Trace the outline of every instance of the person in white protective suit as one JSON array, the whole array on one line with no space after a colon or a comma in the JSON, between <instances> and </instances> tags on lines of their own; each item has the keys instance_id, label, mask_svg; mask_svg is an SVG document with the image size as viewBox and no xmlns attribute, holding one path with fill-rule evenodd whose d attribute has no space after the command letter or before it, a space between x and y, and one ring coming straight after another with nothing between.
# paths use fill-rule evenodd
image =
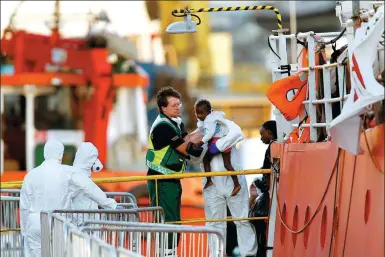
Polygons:
<instances>
[{"instance_id":1,"label":"person in white protective suit","mask_svg":"<svg viewBox=\"0 0 385 257\"><path fill-rule=\"evenodd\" d=\"M41 257L40 211L51 211L57 209L68 209L70 206L71 198L80 191L95 201L104 208L109 208L116 209L117 203L112 199L108 199L100 188L97 187L89 177L83 176L78 172L69 173L65 171L65 165L61 165L64 151L64 146L59 140L48 140L44 147L44 162L39 166L28 172L24 179L20 195L20 211L21 215L20 219L21 227L21 231L24 243L24 247L25 257Z\"/></svg>"},{"instance_id":2,"label":"person in white protective suit","mask_svg":"<svg viewBox=\"0 0 385 257\"><path fill-rule=\"evenodd\" d=\"M92 183L94 182L90 181L92 171L94 172L98 172L102 170L103 166L98 157L98 150L92 143L88 142L82 142L79 146L75 156L75 159L72 166L65 165L65 171L70 174L73 173L72 176L74 178L81 181L83 177L88 177L83 180L87 180ZM77 210L93 210L98 209L98 203L93 200L86 194L81 191L73 192L73 196L70 203L70 209ZM99 198L106 198L106 194L102 191L96 189L97 185L95 188L95 194L99 195L100 194ZM86 217L87 215L78 217L77 225L80 225ZM124 209L120 206L117 206L118 209Z\"/></svg>"},{"instance_id":3,"label":"person in white protective suit","mask_svg":"<svg viewBox=\"0 0 385 257\"><path fill-rule=\"evenodd\" d=\"M206 219L224 219L227 215L227 205L233 218L248 218L249 206L249 197L245 175L238 175L238 180L241 186L241 188L237 195L230 197L234 187L234 183L230 176L224 176L212 177L213 186L203 189L204 204L204 208ZM219 153L231 147L231 162L235 170L242 170L240 157L236 145L239 142L244 138L240 127L233 122L228 124L229 132L215 143ZM234 221L237 229L237 239L240 250L241 256L255 256L257 249L257 245L255 232L251 223L246 220L241 221ZM221 154L215 154L210 162L212 172L226 171ZM221 229L224 234L224 238L226 238L226 222L207 222L205 226L215 227ZM215 256L215 247L213 240L209 239L210 256ZM198 122L198 129L191 134L198 134L201 127L202 123ZM194 162L202 161L200 159L190 158ZM203 180L203 187L206 183L205 177ZM203 166L201 163L201 168L203 171ZM205 152L200 156L204 156Z\"/></svg>"}]
</instances>

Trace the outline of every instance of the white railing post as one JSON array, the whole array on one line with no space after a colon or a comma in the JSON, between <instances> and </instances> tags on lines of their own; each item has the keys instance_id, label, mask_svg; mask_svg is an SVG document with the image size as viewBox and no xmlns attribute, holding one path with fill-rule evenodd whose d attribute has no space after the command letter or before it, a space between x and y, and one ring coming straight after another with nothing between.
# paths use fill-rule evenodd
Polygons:
<instances>
[{"instance_id":1,"label":"white railing post","mask_svg":"<svg viewBox=\"0 0 385 257\"><path fill-rule=\"evenodd\" d=\"M309 98L308 111L310 119L310 140L316 142L318 137L317 134L317 128L312 125L316 123L317 123L316 107L313 103L314 100L316 100L316 71L313 69L309 69L308 74L308 88ZM311 67L315 66L315 41L313 36L314 34L313 32L307 37L308 47L308 53L309 67Z\"/></svg>"},{"instance_id":2,"label":"white railing post","mask_svg":"<svg viewBox=\"0 0 385 257\"><path fill-rule=\"evenodd\" d=\"M277 123L278 141L280 142L284 142L285 138L285 136L287 136L291 133L292 129L292 127L291 122L287 121L279 112L279 119L277 119ZM280 65L288 65L287 46L287 37L282 33L284 32L280 31L278 33L279 38L278 39L278 54L280 57ZM277 72L276 77L277 79L281 79L285 77L287 75L283 74L278 74Z\"/></svg>"},{"instance_id":3,"label":"white railing post","mask_svg":"<svg viewBox=\"0 0 385 257\"><path fill-rule=\"evenodd\" d=\"M272 104L271 105L271 119L275 119L277 123L277 137L278 135L277 141L279 142L283 142L284 140L284 131L282 131L281 126L284 119L280 111ZM274 50L272 51L270 48L270 61L272 66L271 66L273 71L278 70L278 69L280 65L280 61L278 57L272 52L278 53L277 52L277 44L276 40L271 40L270 38L271 48ZM272 72L272 80L273 82L281 78L280 74L276 72Z\"/></svg>"},{"instance_id":4,"label":"white railing post","mask_svg":"<svg viewBox=\"0 0 385 257\"><path fill-rule=\"evenodd\" d=\"M347 96L347 87L346 89L347 81L347 72L345 68L345 66L339 66L337 67L338 71L338 78L337 76L338 81L339 89L338 87L339 93L339 95L341 99L340 104L340 109L341 111L344 104L344 98L346 94Z\"/></svg>"},{"instance_id":5,"label":"white railing post","mask_svg":"<svg viewBox=\"0 0 385 257\"><path fill-rule=\"evenodd\" d=\"M354 32L355 34L354 28L354 24L353 20L349 19L346 22L346 34L348 45L348 52L349 60L353 60L352 59L353 52L355 48L355 43ZM351 83L353 83L353 79L352 64L351 62L348 68L350 73L350 78ZM348 77L349 76L344 77L347 79Z\"/></svg>"},{"instance_id":6,"label":"white railing post","mask_svg":"<svg viewBox=\"0 0 385 257\"><path fill-rule=\"evenodd\" d=\"M325 110L325 115L326 129L328 137L328 139L330 135L329 130L330 124L333 118L332 115L332 103L330 102L331 96L330 72L330 68L324 67L323 70L323 86L324 90Z\"/></svg>"}]
</instances>

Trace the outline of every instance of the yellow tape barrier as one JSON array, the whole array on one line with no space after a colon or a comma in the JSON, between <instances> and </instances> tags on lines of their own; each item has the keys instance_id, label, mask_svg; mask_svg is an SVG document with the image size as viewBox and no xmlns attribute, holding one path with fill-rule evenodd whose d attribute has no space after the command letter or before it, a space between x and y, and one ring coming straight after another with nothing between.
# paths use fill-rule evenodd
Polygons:
<instances>
[{"instance_id":1,"label":"yellow tape barrier","mask_svg":"<svg viewBox=\"0 0 385 257\"><path fill-rule=\"evenodd\" d=\"M250 170L231 171L215 172L189 172L182 174L165 175L135 176L114 177L106 178L94 178L93 181L97 184L108 183L127 182L149 180L176 179L191 178L205 177L220 176L245 175L266 174L271 173L271 169L252 169ZM8 188L6 189L15 188L21 188L23 181L13 181L11 182L1 182L1 188L3 189Z\"/></svg>"},{"instance_id":2,"label":"yellow tape barrier","mask_svg":"<svg viewBox=\"0 0 385 257\"><path fill-rule=\"evenodd\" d=\"M19 232L22 230L19 228L11 228L7 229L0 229L1 234L2 233L11 232Z\"/></svg>"},{"instance_id":3,"label":"yellow tape barrier","mask_svg":"<svg viewBox=\"0 0 385 257\"><path fill-rule=\"evenodd\" d=\"M253 220L268 220L268 217L260 217L242 218L233 218L230 216L224 219L208 219L202 218L188 219L179 221L169 222L164 222L167 224L183 224L189 223L208 222L223 222L234 221Z\"/></svg>"}]
</instances>

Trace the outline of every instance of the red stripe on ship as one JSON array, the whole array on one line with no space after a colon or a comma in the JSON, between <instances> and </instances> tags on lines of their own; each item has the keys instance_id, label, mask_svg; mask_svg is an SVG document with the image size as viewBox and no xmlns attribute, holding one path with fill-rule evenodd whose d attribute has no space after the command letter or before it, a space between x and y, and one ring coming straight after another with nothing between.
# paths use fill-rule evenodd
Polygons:
<instances>
[{"instance_id":1,"label":"red stripe on ship","mask_svg":"<svg viewBox=\"0 0 385 257\"><path fill-rule=\"evenodd\" d=\"M361 73L357 62L354 53L352 57L353 61L353 64L352 71L354 71L357 75L358 78L361 83L361 84L366 90L365 82L364 84L363 78Z\"/></svg>"}]
</instances>

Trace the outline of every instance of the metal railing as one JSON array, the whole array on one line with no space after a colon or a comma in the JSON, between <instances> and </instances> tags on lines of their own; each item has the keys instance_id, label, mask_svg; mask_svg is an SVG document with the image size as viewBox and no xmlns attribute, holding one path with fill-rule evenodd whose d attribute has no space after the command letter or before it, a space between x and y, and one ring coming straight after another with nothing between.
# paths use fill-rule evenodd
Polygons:
<instances>
[{"instance_id":1,"label":"metal railing","mask_svg":"<svg viewBox=\"0 0 385 257\"><path fill-rule=\"evenodd\" d=\"M22 256L22 238L20 230L20 225L18 217L19 209L19 204L20 198L12 196L1 196L0 201L1 235L0 233L1 256L13 257Z\"/></svg>"},{"instance_id":2,"label":"metal railing","mask_svg":"<svg viewBox=\"0 0 385 257\"><path fill-rule=\"evenodd\" d=\"M286 35L278 32L278 36L270 36L271 48L278 54L279 58L270 50L271 56L271 61L273 64L273 82L287 76L278 68L282 65L288 65L287 40L297 38L305 39L308 45L308 59L309 67L305 67L301 69L291 69L291 74L300 71L306 71L308 78L308 86L307 84L308 97L303 103L309 116L310 120L309 124L304 124L299 125L300 122L298 118L288 122L279 111L275 108L274 113L277 122L278 138L279 143L285 141L295 127L310 127L310 140L316 142L318 138L319 128L326 128L327 140L330 136L329 129L330 124L333 119L331 104L336 102L340 102L341 111L343 102L347 99L348 93L345 67L340 63L326 64L316 66L316 49L315 32L310 32ZM338 82L338 97L332 97L331 73L335 71L333 69L338 69L338 77L336 78ZM318 85L323 87L322 98L317 98L316 80L319 70L322 70L323 85ZM338 36L341 32L333 32L329 33L317 33L318 36L323 37ZM317 114L317 105L323 105L322 115ZM354 41L354 34L346 33L348 41ZM302 50L302 45L297 48L297 55ZM321 84L321 79L318 83Z\"/></svg>"},{"instance_id":3,"label":"metal railing","mask_svg":"<svg viewBox=\"0 0 385 257\"><path fill-rule=\"evenodd\" d=\"M222 257L224 253L224 237L221 230L207 227L153 224L138 222L128 222L110 221L92 220L84 222L85 227L78 228L72 224L70 220L56 213L52 213L52 220L51 236L52 244L52 253L48 256L62 257L85 256L100 257L108 256L137 257L160 257L167 256L171 253L176 254L180 257L195 256L203 256ZM49 217L48 213L42 212L42 216ZM169 239L170 233L173 237L171 245ZM208 246L209 242L211 244L210 253ZM41 248L45 248L44 243Z\"/></svg>"},{"instance_id":4,"label":"metal railing","mask_svg":"<svg viewBox=\"0 0 385 257\"><path fill-rule=\"evenodd\" d=\"M23 252L22 249L22 239L20 231L2 230L1 231L1 236L0 247L1 257L22 257Z\"/></svg>"},{"instance_id":5,"label":"metal railing","mask_svg":"<svg viewBox=\"0 0 385 257\"><path fill-rule=\"evenodd\" d=\"M136 205L137 205L137 201L135 196L133 194L125 192L105 192L107 197L109 198L113 198L116 202L121 203L133 203ZM21 189L0 189L0 192L1 196L5 196L20 197L20 195Z\"/></svg>"},{"instance_id":6,"label":"metal railing","mask_svg":"<svg viewBox=\"0 0 385 257\"><path fill-rule=\"evenodd\" d=\"M22 190L18 189L0 189L0 192L1 196L5 196L20 197L20 191Z\"/></svg>"},{"instance_id":7,"label":"metal railing","mask_svg":"<svg viewBox=\"0 0 385 257\"><path fill-rule=\"evenodd\" d=\"M222 257L224 253L224 237L221 230L215 228L200 226L186 226L159 224L148 224L132 222L106 222L96 221L93 225L91 220L88 224L93 226L80 227L80 231L88 233L93 233L97 232L101 239L105 240L112 244L121 246L122 242L124 247L130 248L135 252L147 257L153 256L160 257L166 256L172 254L180 257L195 256L203 256ZM210 254L208 244L211 244ZM114 241L109 241L113 237Z\"/></svg>"},{"instance_id":8,"label":"metal railing","mask_svg":"<svg viewBox=\"0 0 385 257\"><path fill-rule=\"evenodd\" d=\"M130 203L135 204L134 209L137 205L137 201L136 198L133 194L125 192L105 192L107 196L107 197L112 198L119 203Z\"/></svg>"},{"instance_id":9,"label":"metal railing","mask_svg":"<svg viewBox=\"0 0 385 257\"><path fill-rule=\"evenodd\" d=\"M160 207L147 207L143 208L135 208L120 210L105 209L99 210L69 210L71 209L63 210L54 210L53 213L59 214L62 216L64 216L77 226L83 225L78 221L80 220L85 221L90 219L95 220L123 221L133 221L149 223L164 223L165 219L165 215L163 209Z\"/></svg>"},{"instance_id":10,"label":"metal railing","mask_svg":"<svg viewBox=\"0 0 385 257\"><path fill-rule=\"evenodd\" d=\"M1 218L1 224L2 228L12 229L19 228L20 228L18 217L17 213L19 212L20 204L20 197L7 196L3 196L0 198Z\"/></svg>"},{"instance_id":11,"label":"metal railing","mask_svg":"<svg viewBox=\"0 0 385 257\"><path fill-rule=\"evenodd\" d=\"M139 208L116 210L55 210L52 212L41 212L41 231L42 253L42 257L56 256L60 257L64 250L66 244L68 229L72 228L76 229L84 224L88 224L87 220L108 221L154 223L158 222L163 224L165 219L163 208L159 207L149 207L147 208ZM116 235L112 235L107 242L114 242ZM100 236L99 233L95 232L94 236ZM78 223L81 219L82 223ZM112 245L115 246L122 246L120 245Z\"/></svg>"},{"instance_id":12,"label":"metal railing","mask_svg":"<svg viewBox=\"0 0 385 257\"><path fill-rule=\"evenodd\" d=\"M120 248L116 248L106 242L95 236L95 234L88 234L82 232L68 220L64 217L57 214L52 214L52 227L50 231L52 234L51 238L52 242L52 252L48 252L48 256L46 251L42 251L42 256L69 257L76 257L78 256L91 257L143 257L140 255L132 252L126 249ZM46 212L42 212L42 216L45 213L47 218L50 215ZM42 250L47 249L46 245L42 245Z\"/></svg>"}]
</instances>

